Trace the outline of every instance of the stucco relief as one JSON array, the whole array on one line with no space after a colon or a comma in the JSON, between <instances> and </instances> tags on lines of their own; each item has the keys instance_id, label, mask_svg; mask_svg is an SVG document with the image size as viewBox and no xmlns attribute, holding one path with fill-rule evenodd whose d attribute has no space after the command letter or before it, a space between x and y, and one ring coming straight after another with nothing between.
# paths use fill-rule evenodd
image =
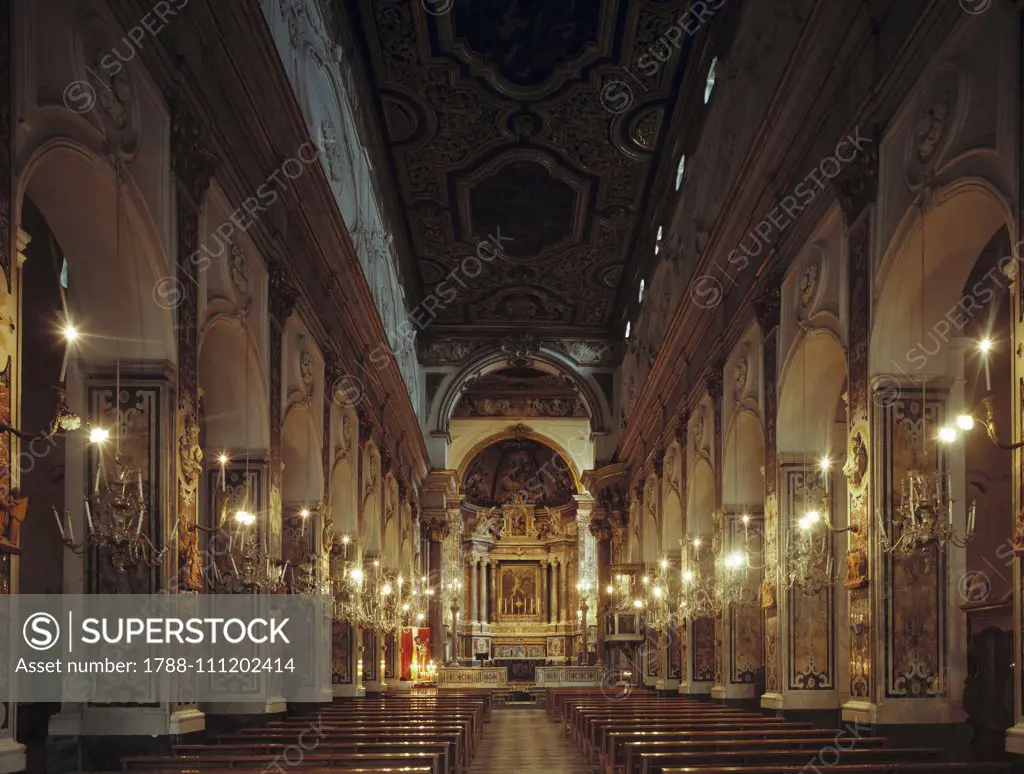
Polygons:
<instances>
[{"instance_id":1,"label":"stucco relief","mask_svg":"<svg viewBox=\"0 0 1024 774\"><path fill-rule=\"evenodd\" d=\"M424 409L420 396L420 372L413 347L407 345L400 325L406 318L404 296L399 279L394 243L386 217L378 201L377 171L370 160L359 134L373 122L363 118L372 108L359 104L349 56L334 40L318 5L311 0L280 0L275 4L264 4L263 8L294 90L299 99L310 133L321 150L320 163L333 187L337 204L347 226L387 335L378 346L382 352L392 350L417 415Z\"/></svg>"}]
</instances>

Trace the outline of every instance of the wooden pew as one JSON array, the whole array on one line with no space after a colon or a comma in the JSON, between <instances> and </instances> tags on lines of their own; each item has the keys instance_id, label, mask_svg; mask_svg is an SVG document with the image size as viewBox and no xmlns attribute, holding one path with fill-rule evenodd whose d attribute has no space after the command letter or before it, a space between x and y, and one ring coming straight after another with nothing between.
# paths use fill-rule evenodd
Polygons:
<instances>
[{"instance_id":1,"label":"wooden pew","mask_svg":"<svg viewBox=\"0 0 1024 774\"><path fill-rule=\"evenodd\" d=\"M457 727L452 727L447 731L437 728L427 731L412 731L397 729L390 727L382 727L364 731L346 731L338 733L322 732L325 743L340 741L364 742L405 740L412 741L424 740L429 741L434 740L446 742L450 749L450 758L461 768L468 768L469 760L466 750L461 742L460 731ZM282 750L296 743L296 735L267 732L259 735L229 734L221 735L213 740L214 748L223 745L248 744L256 744L260 743L276 745Z\"/></svg>"},{"instance_id":2,"label":"wooden pew","mask_svg":"<svg viewBox=\"0 0 1024 774\"><path fill-rule=\"evenodd\" d=\"M440 755L442 774L456 774L456 763L451 746L446 741L425 739L400 739L383 741L337 740L320 741L308 750L302 750L299 756L303 761L307 755L329 754L333 757L349 753L416 753L425 752ZM210 754L220 757L233 756L244 758L255 755L285 756L287 747L283 745L262 742L246 743L228 742L214 745L196 744L175 745L174 754L186 757L200 757ZM281 767L288 769L290 765L286 756Z\"/></svg>"},{"instance_id":3,"label":"wooden pew","mask_svg":"<svg viewBox=\"0 0 1024 774\"><path fill-rule=\"evenodd\" d=\"M839 764L818 770L832 774L1009 774L1011 768L1008 763L953 762L894 762L892 763L873 763ZM661 774L808 774L814 770L803 766L758 765L744 766L668 767L661 769Z\"/></svg>"},{"instance_id":4,"label":"wooden pew","mask_svg":"<svg viewBox=\"0 0 1024 774\"><path fill-rule=\"evenodd\" d=\"M440 754L436 753L382 753L348 753L328 754L313 752L305 754L299 762L289 764L278 754L258 754L241 756L204 754L193 756L135 756L123 759L124 770L134 772L145 770L165 772L169 771L208 772L212 770L244 770L273 771L275 766L285 770L303 770L311 768L338 770L345 767L353 768L373 768L380 767L399 768L410 766L421 768L426 767L429 774L443 774Z\"/></svg>"},{"instance_id":5,"label":"wooden pew","mask_svg":"<svg viewBox=\"0 0 1024 774\"><path fill-rule=\"evenodd\" d=\"M698 740L706 740L713 743L744 744L749 741L757 741L797 737L801 739L814 739L821 746L828 745L838 738L836 730L807 728L796 729L756 728L752 727L729 731L671 730L618 731L613 730L603 734L600 750L603 774L612 774L625 768L625 749L631 743L646 742L654 746L663 742L668 744Z\"/></svg>"}]
</instances>

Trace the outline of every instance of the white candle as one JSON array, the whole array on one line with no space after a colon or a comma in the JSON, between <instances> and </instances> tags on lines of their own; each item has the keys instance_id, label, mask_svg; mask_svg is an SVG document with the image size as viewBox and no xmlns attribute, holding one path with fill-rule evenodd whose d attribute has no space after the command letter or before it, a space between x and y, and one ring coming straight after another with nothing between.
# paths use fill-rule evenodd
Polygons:
<instances>
[{"instance_id":1,"label":"white candle","mask_svg":"<svg viewBox=\"0 0 1024 774\"><path fill-rule=\"evenodd\" d=\"M70 517L70 513L66 513L67 528L70 541L73 543L75 542L73 531L73 523Z\"/></svg>"},{"instance_id":2,"label":"white candle","mask_svg":"<svg viewBox=\"0 0 1024 774\"><path fill-rule=\"evenodd\" d=\"M968 518L968 529L967 531L969 535L973 535L975 528L976 506L976 501L972 501L969 511Z\"/></svg>"},{"instance_id":3,"label":"white candle","mask_svg":"<svg viewBox=\"0 0 1024 774\"><path fill-rule=\"evenodd\" d=\"M990 366L988 354L987 352L983 352L984 368L985 372L986 386L986 392L991 392L991 385Z\"/></svg>"},{"instance_id":4,"label":"white candle","mask_svg":"<svg viewBox=\"0 0 1024 774\"><path fill-rule=\"evenodd\" d=\"M143 487L143 482L141 473L141 469L138 474L138 489L140 501L143 502L145 501Z\"/></svg>"},{"instance_id":5,"label":"white candle","mask_svg":"<svg viewBox=\"0 0 1024 774\"><path fill-rule=\"evenodd\" d=\"M87 518L88 528L90 534L94 532L94 527L91 515L91 511L89 502L88 498L84 498L84 505Z\"/></svg>"},{"instance_id":6,"label":"white candle","mask_svg":"<svg viewBox=\"0 0 1024 774\"><path fill-rule=\"evenodd\" d=\"M238 573L237 566L234 559L233 554L229 556L230 560L233 570L233 572L236 578L238 577Z\"/></svg>"},{"instance_id":7,"label":"white candle","mask_svg":"<svg viewBox=\"0 0 1024 774\"><path fill-rule=\"evenodd\" d=\"M53 506L53 514L59 530L61 535L62 541L65 537L65 530L55 506Z\"/></svg>"}]
</instances>

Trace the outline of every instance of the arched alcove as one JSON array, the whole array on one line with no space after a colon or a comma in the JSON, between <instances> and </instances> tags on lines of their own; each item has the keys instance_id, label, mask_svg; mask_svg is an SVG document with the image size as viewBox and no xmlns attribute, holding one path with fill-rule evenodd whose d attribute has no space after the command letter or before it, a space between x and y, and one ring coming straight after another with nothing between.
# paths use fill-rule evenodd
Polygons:
<instances>
[{"instance_id":1,"label":"arched alcove","mask_svg":"<svg viewBox=\"0 0 1024 774\"><path fill-rule=\"evenodd\" d=\"M674 441L667 449L664 461L664 476L661 489L662 497L662 551L674 553L679 553L684 535L681 471L684 451L679 441Z\"/></svg>"},{"instance_id":2,"label":"arched alcove","mask_svg":"<svg viewBox=\"0 0 1024 774\"><path fill-rule=\"evenodd\" d=\"M735 417L728 430L723 450L723 504L727 509L756 510L763 504L764 482L761 471L764 465L764 440L759 419L752 411L742 410Z\"/></svg>"},{"instance_id":3,"label":"arched alcove","mask_svg":"<svg viewBox=\"0 0 1024 774\"><path fill-rule=\"evenodd\" d=\"M225 452L231 455L250 455L269 447L269 421L267 407L265 380L255 341L247 330L226 319L214 320L200 340L198 376L201 394L200 398L204 448L213 453Z\"/></svg>"},{"instance_id":4,"label":"arched alcove","mask_svg":"<svg viewBox=\"0 0 1024 774\"><path fill-rule=\"evenodd\" d=\"M282 430L282 497L284 502L311 505L319 502L323 496L323 469L321 452L322 446L321 435L314 414L306 404L295 404L288 410Z\"/></svg>"}]
</instances>

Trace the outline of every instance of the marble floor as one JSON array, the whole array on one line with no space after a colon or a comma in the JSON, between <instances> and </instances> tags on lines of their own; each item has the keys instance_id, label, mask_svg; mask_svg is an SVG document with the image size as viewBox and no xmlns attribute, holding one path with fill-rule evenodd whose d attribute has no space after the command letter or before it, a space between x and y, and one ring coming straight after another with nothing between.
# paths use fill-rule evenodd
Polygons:
<instances>
[{"instance_id":1,"label":"marble floor","mask_svg":"<svg viewBox=\"0 0 1024 774\"><path fill-rule=\"evenodd\" d=\"M549 720L545 710L538 708L520 709L519 708L495 709L489 724L484 729L483 738L470 768L470 774L534 774L539 771L548 774L591 774L580 753L563 734L560 727Z\"/></svg>"}]
</instances>

